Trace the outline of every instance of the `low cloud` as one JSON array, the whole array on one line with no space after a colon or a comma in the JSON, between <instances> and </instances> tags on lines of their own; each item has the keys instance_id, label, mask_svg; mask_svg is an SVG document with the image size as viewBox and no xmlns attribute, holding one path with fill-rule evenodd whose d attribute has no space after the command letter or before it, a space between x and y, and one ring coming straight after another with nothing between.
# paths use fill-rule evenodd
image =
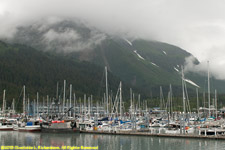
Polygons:
<instances>
[{"instance_id":1,"label":"low cloud","mask_svg":"<svg viewBox=\"0 0 225 150\"><path fill-rule=\"evenodd\" d=\"M46 45L46 50L53 50L62 51L67 53L69 52L78 51L86 49L91 49L91 47L100 44L105 38L106 37L102 34L93 34L91 33L90 37L84 40L82 37L76 30L72 29L66 29L62 31L58 32L52 29L51 29L43 35L43 42L42 44Z\"/></svg>"},{"instance_id":2,"label":"low cloud","mask_svg":"<svg viewBox=\"0 0 225 150\"><path fill-rule=\"evenodd\" d=\"M202 75L207 74L207 63L200 63L196 62L196 58L194 56L190 56L186 58L185 61L184 72L193 72L198 73Z\"/></svg>"},{"instance_id":3,"label":"low cloud","mask_svg":"<svg viewBox=\"0 0 225 150\"><path fill-rule=\"evenodd\" d=\"M205 61L197 63L196 58L192 56L188 57L185 60L184 72L192 72L197 73L201 75L206 76L208 75L208 71L209 71L210 77L215 77L217 79L221 80L225 80L225 72L220 69L225 65L225 61L219 61L212 59L210 60L212 61ZM222 62L224 63L221 63Z\"/></svg>"},{"instance_id":4,"label":"low cloud","mask_svg":"<svg viewBox=\"0 0 225 150\"><path fill-rule=\"evenodd\" d=\"M92 49L106 39L106 35L92 27L89 27L78 20L76 22L69 20L65 20L57 18L51 18L42 19L41 21L38 21L30 25L22 26L17 27L16 30L17 29L13 36L9 37L7 40L10 42L14 42L18 43L27 44L41 50L48 51L63 52L67 53L77 51Z\"/></svg>"}]
</instances>

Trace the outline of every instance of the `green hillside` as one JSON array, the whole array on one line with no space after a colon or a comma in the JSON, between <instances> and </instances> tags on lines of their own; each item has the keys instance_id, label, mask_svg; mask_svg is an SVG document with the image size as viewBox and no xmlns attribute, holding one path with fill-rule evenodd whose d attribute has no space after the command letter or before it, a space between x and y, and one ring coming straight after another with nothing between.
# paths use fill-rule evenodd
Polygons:
<instances>
[{"instance_id":1,"label":"green hillside","mask_svg":"<svg viewBox=\"0 0 225 150\"><path fill-rule=\"evenodd\" d=\"M19 43L30 46L38 50L51 52L51 54L56 55L60 54L73 61L89 62L101 67L107 66L114 75L140 90L138 92L146 93L149 97L151 92L155 95L159 95L159 86L162 86L168 89L169 84L172 84L176 94L180 94L181 92L180 88L181 84L180 74L175 70L181 70L179 66L183 65L186 57L191 56L191 54L180 48L169 44L153 41L147 41L142 39L138 39L130 41L119 36L115 37L106 34L79 21L62 20L62 21L53 24L45 25L40 22L29 26L20 27L13 38L9 41L13 43ZM185 76L200 86L200 91L204 91L205 83L205 76L193 73L189 73ZM213 88L218 90L220 93L224 93L223 89L224 81L214 80ZM190 85L188 85L194 92L196 88ZM140 58L138 55L139 55L145 59ZM198 63L197 58L195 63Z\"/></svg>"},{"instance_id":2,"label":"green hillside","mask_svg":"<svg viewBox=\"0 0 225 150\"><path fill-rule=\"evenodd\" d=\"M180 70L180 65L184 64L185 57L190 56L190 54L183 50L177 47L168 44L156 42L152 42L141 40L134 41L132 45L129 45L125 40L121 39L116 39L108 38L93 50L91 51L86 51L76 52L67 56L71 59L75 59L84 60L95 64L101 66L107 66L113 74L119 77L134 87L136 87L141 91L145 93L149 96L152 92L154 96L159 95L159 86L164 86L167 90L170 83L174 86L174 92L178 94L181 92L179 88L181 85L181 81L180 74L174 69L175 67ZM145 59L140 58L137 53L141 56ZM136 50L137 54L133 51Z\"/></svg>"},{"instance_id":3,"label":"green hillside","mask_svg":"<svg viewBox=\"0 0 225 150\"><path fill-rule=\"evenodd\" d=\"M91 64L87 62L78 62L66 59L60 56L54 56L50 54L38 51L30 47L18 44L7 44L3 42L0 42L0 96L2 97L3 90L6 89L6 97L8 106L10 106L12 99L15 98L18 105L21 105L22 99L21 92L23 85L26 85L26 93L28 97L28 94L31 100L36 97L36 92L40 92L40 100L47 95L51 97L55 97L56 93L56 86L59 81L59 93L62 98L63 92L63 80L65 79L67 82L67 87L66 94L69 98L69 84L73 84L73 90L76 94L77 98L82 97L86 93L89 97L92 93L95 100L102 98L105 88L105 81L104 68ZM120 80L109 72L108 79L109 77L109 89L115 91L117 90ZM124 90L128 90L125 83ZM0 105L2 102L0 100Z\"/></svg>"}]
</instances>

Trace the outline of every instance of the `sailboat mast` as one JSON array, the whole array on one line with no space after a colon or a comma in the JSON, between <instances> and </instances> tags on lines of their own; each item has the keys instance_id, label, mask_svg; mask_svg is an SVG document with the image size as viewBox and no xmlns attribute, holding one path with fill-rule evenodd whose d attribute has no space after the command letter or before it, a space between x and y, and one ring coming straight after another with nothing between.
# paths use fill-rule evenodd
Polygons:
<instances>
[{"instance_id":1,"label":"sailboat mast","mask_svg":"<svg viewBox=\"0 0 225 150\"><path fill-rule=\"evenodd\" d=\"M13 115L15 115L15 99L13 97L13 103L12 107L13 111Z\"/></svg>"},{"instance_id":2,"label":"sailboat mast","mask_svg":"<svg viewBox=\"0 0 225 150\"><path fill-rule=\"evenodd\" d=\"M71 109L72 104L71 106L72 94L72 84L70 84L70 104L69 105ZM71 110L70 112L70 117L72 117Z\"/></svg>"},{"instance_id":3,"label":"sailboat mast","mask_svg":"<svg viewBox=\"0 0 225 150\"><path fill-rule=\"evenodd\" d=\"M141 98L139 93L138 98L138 109L140 113L140 98ZM136 108L136 110L137 110L137 109Z\"/></svg>"},{"instance_id":4,"label":"sailboat mast","mask_svg":"<svg viewBox=\"0 0 225 150\"><path fill-rule=\"evenodd\" d=\"M132 106L133 108L132 103L132 89L130 87L130 110L132 114Z\"/></svg>"},{"instance_id":5,"label":"sailboat mast","mask_svg":"<svg viewBox=\"0 0 225 150\"><path fill-rule=\"evenodd\" d=\"M36 112L35 113L36 110L35 106L36 108L36 100L34 98L33 105L33 116L35 116L35 114Z\"/></svg>"},{"instance_id":6,"label":"sailboat mast","mask_svg":"<svg viewBox=\"0 0 225 150\"><path fill-rule=\"evenodd\" d=\"M3 93L3 102L2 111L4 115L6 105L5 98L5 91L7 90L4 90Z\"/></svg>"},{"instance_id":7,"label":"sailboat mast","mask_svg":"<svg viewBox=\"0 0 225 150\"><path fill-rule=\"evenodd\" d=\"M133 99L132 97L133 102L132 106L133 106L135 110L135 94L133 92Z\"/></svg>"},{"instance_id":8,"label":"sailboat mast","mask_svg":"<svg viewBox=\"0 0 225 150\"><path fill-rule=\"evenodd\" d=\"M30 100L28 95L28 104L27 105L28 109L27 107L28 117L30 113Z\"/></svg>"},{"instance_id":9,"label":"sailboat mast","mask_svg":"<svg viewBox=\"0 0 225 150\"><path fill-rule=\"evenodd\" d=\"M209 61L207 61L208 67L208 99L209 113L209 118L211 116L210 105L210 79L209 75L210 77L209 70Z\"/></svg>"},{"instance_id":10,"label":"sailboat mast","mask_svg":"<svg viewBox=\"0 0 225 150\"><path fill-rule=\"evenodd\" d=\"M184 77L183 66L181 67L182 69L182 84L183 98L183 112L186 113L185 102L185 96L184 83Z\"/></svg>"},{"instance_id":11,"label":"sailboat mast","mask_svg":"<svg viewBox=\"0 0 225 150\"><path fill-rule=\"evenodd\" d=\"M199 101L198 92L198 88L196 88L197 98L197 108L198 118L199 116Z\"/></svg>"},{"instance_id":12,"label":"sailboat mast","mask_svg":"<svg viewBox=\"0 0 225 150\"><path fill-rule=\"evenodd\" d=\"M91 106L90 101L90 97L88 97L88 113L89 119L91 117L90 114L90 108Z\"/></svg>"},{"instance_id":13,"label":"sailboat mast","mask_svg":"<svg viewBox=\"0 0 225 150\"><path fill-rule=\"evenodd\" d=\"M74 106L73 104L74 110L74 119L75 117L76 110L75 107L76 100L75 91L74 93Z\"/></svg>"},{"instance_id":14,"label":"sailboat mast","mask_svg":"<svg viewBox=\"0 0 225 150\"><path fill-rule=\"evenodd\" d=\"M83 111L86 117L86 94L84 94L84 104Z\"/></svg>"},{"instance_id":15,"label":"sailboat mast","mask_svg":"<svg viewBox=\"0 0 225 150\"><path fill-rule=\"evenodd\" d=\"M215 90L215 109L216 113L215 111L216 115L216 120L217 118L217 90Z\"/></svg>"},{"instance_id":16,"label":"sailboat mast","mask_svg":"<svg viewBox=\"0 0 225 150\"><path fill-rule=\"evenodd\" d=\"M25 108L26 110L25 105L25 86L24 84L24 88L23 99L23 113L25 116Z\"/></svg>"},{"instance_id":17,"label":"sailboat mast","mask_svg":"<svg viewBox=\"0 0 225 150\"><path fill-rule=\"evenodd\" d=\"M108 117L108 111L109 113L108 108L108 82L107 71L107 67L105 67L105 71L106 81L106 106L107 110L106 113Z\"/></svg>"},{"instance_id":18,"label":"sailboat mast","mask_svg":"<svg viewBox=\"0 0 225 150\"><path fill-rule=\"evenodd\" d=\"M49 96L47 94L47 115L49 115Z\"/></svg>"},{"instance_id":19,"label":"sailboat mast","mask_svg":"<svg viewBox=\"0 0 225 150\"><path fill-rule=\"evenodd\" d=\"M37 91L37 116L39 119L39 93Z\"/></svg>"},{"instance_id":20,"label":"sailboat mast","mask_svg":"<svg viewBox=\"0 0 225 150\"><path fill-rule=\"evenodd\" d=\"M62 110L63 108L62 112L63 114L61 115L64 115L64 111L65 101L65 92L66 84L66 80L64 80L64 91L63 100L63 104L62 108L63 106Z\"/></svg>"},{"instance_id":21,"label":"sailboat mast","mask_svg":"<svg viewBox=\"0 0 225 150\"><path fill-rule=\"evenodd\" d=\"M123 115L122 110L122 82L120 80L120 116L122 120L122 113Z\"/></svg>"},{"instance_id":22,"label":"sailboat mast","mask_svg":"<svg viewBox=\"0 0 225 150\"><path fill-rule=\"evenodd\" d=\"M57 85L56 94L56 98L58 101L58 85L59 85L57 81Z\"/></svg>"},{"instance_id":23,"label":"sailboat mast","mask_svg":"<svg viewBox=\"0 0 225 150\"><path fill-rule=\"evenodd\" d=\"M171 112L170 110L171 114L169 115L172 115L173 110L172 105L173 107L172 102L172 85L170 83L170 108Z\"/></svg>"},{"instance_id":24,"label":"sailboat mast","mask_svg":"<svg viewBox=\"0 0 225 150\"><path fill-rule=\"evenodd\" d=\"M162 106L162 87L160 85L160 109L162 110L163 109Z\"/></svg>"},{"instance_id":25,"label":"sailboat mast","mask_svg":"<svg viewBox=\"0 0 225 150\"><path fill-rule=\"evenodd\" d=\"M92 115L93 113L93 95L91 95L91 97L90 104L91 102L90 107L91 105L90 111Z\"/></svg>"}]
</instances>

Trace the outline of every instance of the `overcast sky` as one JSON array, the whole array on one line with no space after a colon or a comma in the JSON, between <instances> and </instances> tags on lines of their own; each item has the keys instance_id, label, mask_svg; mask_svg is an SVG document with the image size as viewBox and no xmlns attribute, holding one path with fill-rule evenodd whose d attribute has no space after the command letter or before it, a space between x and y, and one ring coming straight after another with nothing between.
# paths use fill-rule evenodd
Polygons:
<instances>
[{"instance_id":1,"label":"overcast sky","mask_svg":"<svg viewBox=\"0 0 225 150\"><path fill-rule=\"evenodd\" d=\"M196 67L196 66L189 65L190 68L206 70L206 61L210 60L210 69L217 78L225 79L225 1L219 0L215 1L211 0L0 0L0 38L8 38L16 32L16 27L31 24L38 20L46 18L51 18L52 20L63 19L79 19L109 34L156 40L176 45L186 50L199 59L202 64Z\"/></svg>"}]
</instances>

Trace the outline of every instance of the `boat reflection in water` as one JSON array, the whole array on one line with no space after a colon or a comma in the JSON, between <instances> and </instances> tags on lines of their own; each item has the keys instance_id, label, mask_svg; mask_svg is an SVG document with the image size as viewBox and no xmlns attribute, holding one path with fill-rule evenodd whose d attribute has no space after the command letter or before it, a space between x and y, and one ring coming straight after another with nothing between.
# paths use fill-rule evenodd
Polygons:
<instances>
[{"instance_id":1,"label":"boat reflection in water","mask_svg":"<svg viewBox=\"0 0 225 150\"><path fill-rule=\"evenodd\" d=\"M198 150L205 149L203 150L220 149L224 149L224 141L211 140L179 138L154 137L140 136L136 136L114 135L103 135L97 134L99 135L89 134L79 134L70 133L66 134L58 133L37 133L17 132L13 131L9 132L3 130L0 134L0 145L3 146L50 146L60 147L63 146L78 146L76 147L85 146L94 147L98 146L99 150L109 149L114 150L126 150L124 149L131 150L149 149L153 150L166 149L176 150L185 149L189 150L193 149Z\"/></svg>"}]
</instances>

